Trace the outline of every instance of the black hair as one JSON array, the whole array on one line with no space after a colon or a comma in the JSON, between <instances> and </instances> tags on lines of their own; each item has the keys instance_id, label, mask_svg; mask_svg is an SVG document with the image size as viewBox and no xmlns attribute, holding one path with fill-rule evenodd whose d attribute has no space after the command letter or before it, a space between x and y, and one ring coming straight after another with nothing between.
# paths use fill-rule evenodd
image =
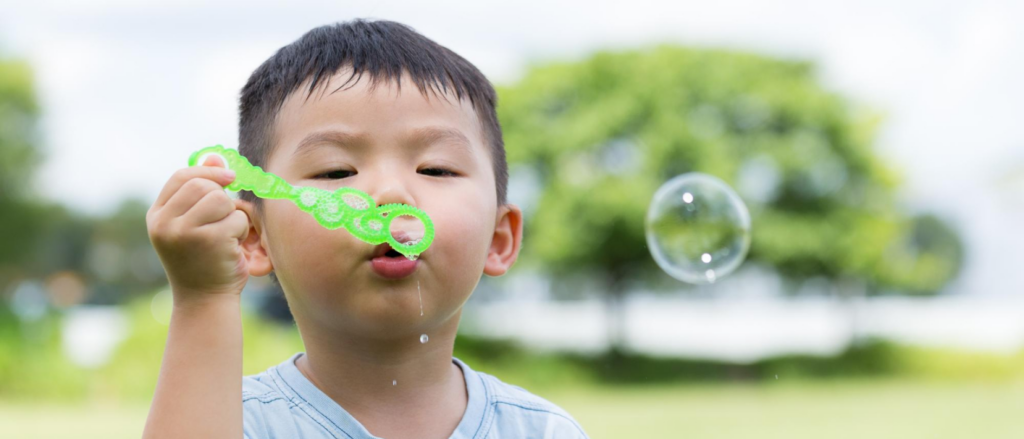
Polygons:
<instances>
[{"instance_id":1,"label":"black hair","mask_svg":"<svg viewBox=\"0 0 1024 439\"><path fill-rule=\"evenodd\" d=\"M264 168L273 148L273 130L276 117L286 98L311 77L307 98L314 92L318 84L323 84L342 67L351 67L357 82L365 72L370 76L372 90L382 79L399 85L403 72L407 72L421 93L452 90L458 99L468 97L480 119L485 142L489 144L496 185L498 207L506 204L508 172L501 130L496 114L497 96L493 86L477 68L457 54L418 33L409 26L392 21L356 19L351 21L322 26L312 29L292 43L281 48L255 70L240 93L239 152L253 164ZM240 198L252 202L258 212L262 213L262 203L251 191L240 191Z\"/></svg>"}]
</instances>

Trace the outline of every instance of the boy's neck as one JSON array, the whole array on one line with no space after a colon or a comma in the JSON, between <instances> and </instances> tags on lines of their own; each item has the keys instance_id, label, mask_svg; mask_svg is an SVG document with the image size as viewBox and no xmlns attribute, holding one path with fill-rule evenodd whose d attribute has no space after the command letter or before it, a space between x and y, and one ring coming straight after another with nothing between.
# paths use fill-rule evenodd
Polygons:
<instances>
[{"instance_id":1,"label":"boy's neck","mask_svg":"<svg viewBox=\"0 0 1024 439\"><path fill-rule=\"evenodd\" d=\"M296 366L313 384L341 406L377 437L398 437L406 436L395 428L409 428L410 436L424 437L425 429L435 431L438 437L447 437L454 431L465 412L468 401L467 387L460 367L453 362L452 355L459 315L451 317L447 324L432 331L426 343L420 343L418 337L411 337L409 342L386 345L377 340L359 340L337 336L321 337L316 334L302 334L307 353L296 360ZM384 436L382 429L391 433Z\"/></svg>"}]
</instances>

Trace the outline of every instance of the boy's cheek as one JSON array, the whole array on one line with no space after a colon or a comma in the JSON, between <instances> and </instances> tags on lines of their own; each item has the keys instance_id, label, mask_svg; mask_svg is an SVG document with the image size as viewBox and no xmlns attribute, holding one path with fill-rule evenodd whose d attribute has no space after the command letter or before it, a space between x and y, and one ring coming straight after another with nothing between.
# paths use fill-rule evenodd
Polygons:
<instances>
[{"instance_id":1,"label":"boy's cheek","mask_svg":"<svg viewBox=\"0 0 1024 439\"><path fill-rule=\"evenodd\" d=\"M301 276L336 277L344 271L366 261L368 253L373 250L371 245L353 236L344 228L328 229L319 224L313 217L299 210L300 215L282 215L276 227L270 231L269 239L279 269L302 271Z\"/></svg>"},{"instance_id":2,"label":"boy's cheek","mask_svg":"<svg viewBox=\"0 0 1024 439\"><path fill-rule=\"evenodd\" d=\"M477 257L481 247L485 249L490 245L490 230L485 215L464 213L460 210L451 210L435 220L435 240L425 253L444 253L445 258L455 261L462 261L471 260Z\"/></svg>"}]
</instances>

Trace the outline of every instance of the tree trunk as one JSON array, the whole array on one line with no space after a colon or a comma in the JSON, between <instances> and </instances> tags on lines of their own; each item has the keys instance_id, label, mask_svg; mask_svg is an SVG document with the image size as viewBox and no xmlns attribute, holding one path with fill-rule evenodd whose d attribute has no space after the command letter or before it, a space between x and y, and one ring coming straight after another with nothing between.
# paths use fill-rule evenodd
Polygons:
<instances>
[{"instance_id":1,"label":"tree trunk","mask_svg":"<svg viewBox=\"0 0 1024 439\"><path fill-rule=\"evenodd\" d=\"M865 340L862 334L863 330L860 312L858 308L866 294L864 285L856 279L844 277L839 279L836 283L836 287L838 291L841 305L845 311L847 320L847 329L848 333L847 348L860 346Z\"/></svg>"},{"instance_id":2,"label":"tree trunk","mask_svg":"<svg viewBox=\"0 0 1024 439\"><path fill-rule=\"evenodd\" d=\"M610 352L615 356L623 353L625 346L625 317L624 300L627 292L625 286L625 276L621 272L613 271L609 273L606 295L605 294L606 312L606 322L608 346Z\"/></svg>"}]
</instances>

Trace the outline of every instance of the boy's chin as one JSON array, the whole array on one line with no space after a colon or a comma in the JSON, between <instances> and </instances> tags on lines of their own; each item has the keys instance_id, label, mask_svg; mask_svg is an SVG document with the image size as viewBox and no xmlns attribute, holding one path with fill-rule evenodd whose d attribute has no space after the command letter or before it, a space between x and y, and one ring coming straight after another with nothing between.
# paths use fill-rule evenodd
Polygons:
<instances>
[{"instance_id":1,"label":"boy's chin","mask_svg":"<svg viewBox=\"0 0 1024 439\"><path fill-rule=\"evenodd\" d=\"M348 334L351 336L353 334L363 340L382 345L403 346L409 345L414 346L424 344L421 340L423 335L427 335L430 332L424 329L412 328L398 328L391 326L392 327L370 328L362 328L360 331Z\"/></svg>"},{"instance_id":2,"label":"boy's chin","mask_svg":"<svg viewBox=\"0 0 1024 439\"><path fill-rule=\"evenodd\" d=\"M420 316L418 305L414 308L403 306L393 310L382 311L378 309L369 309L353 314L351 310L338 314L332 320L329 330L339 332L335 337L353 337L381 342L407 342L411 340L418 340L422 334L431 332L427 314ZM344 323L338 322L344 318Z\"/></svg>"}]
</instances>

